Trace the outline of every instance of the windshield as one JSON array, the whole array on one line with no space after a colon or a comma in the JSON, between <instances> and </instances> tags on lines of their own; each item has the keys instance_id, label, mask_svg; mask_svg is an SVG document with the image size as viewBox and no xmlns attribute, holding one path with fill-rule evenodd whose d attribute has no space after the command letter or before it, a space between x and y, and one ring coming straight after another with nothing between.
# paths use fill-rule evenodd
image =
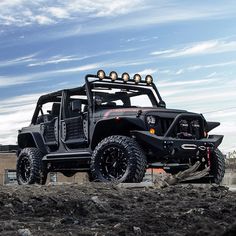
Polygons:
<instances>
[{"instance_id":1,"label":"windshield","mask_svg":"<svg viewBox=\"0 0 236 236\"><path fill-rule=\"evenodd\" d=\"M103 108L136 107L157 107L158 103L156 98L151 87L147 88L148 87L138 86L122 85L112 84L94 83L93 86L92 90L93 100L96 107L97 108Z\"/></svg>"}]
</instances>

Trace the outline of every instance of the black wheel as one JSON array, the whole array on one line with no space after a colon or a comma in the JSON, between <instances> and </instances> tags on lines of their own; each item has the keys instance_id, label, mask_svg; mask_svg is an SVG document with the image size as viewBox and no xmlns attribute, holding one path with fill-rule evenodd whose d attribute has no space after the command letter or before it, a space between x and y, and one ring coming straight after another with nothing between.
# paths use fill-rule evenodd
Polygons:
<instances>
[{"instance_id":1,"label":"black wheel","mask_svg":"<svg viewBox=\"0 0 236 236\"><path fill-rule=\"evenodd\" d=\"M146 157L143 151L135 140L129 137L123 136L110 136L101 141L94 150L91 161L91 165L90 167L92 180L105 182L109 181L120 182L141 182L145 174L146 170L146 163L147 165Z\"/></svg>"},{"instance_id":2,"label":"black wheel","mask_svg":"<svg viewBox=\"0 0 236 236\"><path fill-rule=\"evenodd\" d=\"M223 179L225 172L225 160L224 156L220 150L218 149L216 149L213 154L211 160L211 167L210 174L213 175L213 182L217 184L220 184Z\"/></svg>"},{"instance_id":3,"label":"black wheel","mask_svg":"<svg viewBox=\"0 0 236 236\"><path fill-rule=\"evenodd\" d=\"M18 158L17 162L16 173L18 184L22 185L35 184L45 184L46 182L47 174L43 171L42 160L43 155L42 154L37 148L24 148L21 152Z\"/></svg>"}]
</instances>

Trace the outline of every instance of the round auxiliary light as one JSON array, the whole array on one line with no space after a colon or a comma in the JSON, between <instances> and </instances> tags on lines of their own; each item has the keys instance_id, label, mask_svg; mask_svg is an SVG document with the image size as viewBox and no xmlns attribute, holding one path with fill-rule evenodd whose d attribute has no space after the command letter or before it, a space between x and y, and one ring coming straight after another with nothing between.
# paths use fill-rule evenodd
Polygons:
<instances>
[{"instance_id":1,"label":"round auxiliary light","mask_svg":"<svg viewBox=\"0 0 236 236\"><path fill-rule=\"evenodd\" d=\"M147 120L148 125L155 125L156 124L156 120L155 116L149 115L151 116L147 116L146 120Z\"/></svg>"},{"instance_id":2,"label":"round auxiliary light","mask_svg":"<svg viewBox=\"0 0 236 236\"><path fill-rule=\"evenodd\" d=\"M122 76L123 81L126 82L130 79L130 77L128 73L123 73Z\"/></svg>"},{"instance_id":3,"label":"round auxiliary light","mask_svg":"<svg viewBox=\"0 0 236 236\"><path fill-rule=\"evenodd\" d=\"M133 78L136 84L138 84L141 80L141 76L139 74L135 74Z\"/></svg>"},{"instance_id":4,"label":"round auxiliary light","mask_svg":"<svg viewBox=\"0 0 236 236\"><path fill-rule=\"evenodd\" d=\"M147 75L145 78L146 83L150 85L151 84L153 83L153 79L151 75Z\"/></svg>"},{"instance_id":5,"label":"round auxiliary light","mask_svg":"<svg viewBox=\"0 0 236 236\"><path fill-rule=\"evenodd\" d=\"M104 71L103 70L99 70L97 73L97 77L101 80L105 78L105 76L106 76Z\"/></svg>"},{"instance_id":6,"label":"round auxiliary light","mask_svg":"<svg viewBox=\"0 0 236 236\"><path fill-rule=\"evenodd\" d=\"M110 75L109 75L112 81L114 81L118 78L118 74L114 71L110 72Z\"/></svg>"}]
</instances>

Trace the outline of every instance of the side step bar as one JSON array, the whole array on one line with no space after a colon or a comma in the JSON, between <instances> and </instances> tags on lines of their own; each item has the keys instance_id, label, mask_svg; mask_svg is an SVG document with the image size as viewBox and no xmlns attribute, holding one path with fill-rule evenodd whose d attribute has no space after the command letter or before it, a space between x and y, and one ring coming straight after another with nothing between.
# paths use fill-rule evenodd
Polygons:
<instances>
[{"instance_id":1,"label":"side step bar","mask_svg":"<svg viewBox=\"0 0 236 236\"><path fill-rule=\"evenodd\" d=\"M91 158L91 153L89 152L78 152L76 153L58 153L48 154L43 157L42 161L46 161L50 162L57 161L61 161L82 160L84 161L92 159Z\"/></svg>"},{"instance_id":2,"label":"side step bar","mask_svg":"<svg viewBox=\"0 0 236 236\"><path fill-rule=\"evenodd\" d=\"M164 164L160 162L155 162L157 163L153 163L149 164L148 168L163 168L165 171L165 169L168 170L172 168L179 168L188 169L190 167L189 164L184 164L174 163Z\"/></svg>"}]
</instances>

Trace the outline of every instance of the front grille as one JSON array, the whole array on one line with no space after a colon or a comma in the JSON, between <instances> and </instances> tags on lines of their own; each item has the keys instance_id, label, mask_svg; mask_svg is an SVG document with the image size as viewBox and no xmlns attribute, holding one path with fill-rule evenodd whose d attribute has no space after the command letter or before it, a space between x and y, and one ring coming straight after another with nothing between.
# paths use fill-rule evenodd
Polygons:
<instances>
[{"instance_id":1,"label":"front grille","mask_svg":"<svg viewBox=\"0 0 236 236\"><path fill-rule=\"evenodd\" d=\"M185 118L183 115L183 118L182 118L176 122L175 126L174 126L172 131L168 136L173 138L190 139L199 139L203 137L204 136L203 132L203 125L202 118L196 117L189 117ZM164 136L169 128L172 124L174 122L174 118L168 118L160 117L156 117L157 122L154 128L155 128L156 134L160 136ZM188 127L186 130L181 129L180 124L181 119L183 119L187 121ZM199 122L200 127L199 128L195 128L192 126L192 122L198 120Z\"/></svg>"},{"instance_id":2,"label":"front grille","mask_svg":"<svg viewBox=\"0 0 236 236\"><path fill-rule=\"evenodd\" d=\"M170 118L158 118L158 123L156 128L157 132L158 135L163 136L166 132L172 123L174 119Z\"/></svg>"}]
</instances>

